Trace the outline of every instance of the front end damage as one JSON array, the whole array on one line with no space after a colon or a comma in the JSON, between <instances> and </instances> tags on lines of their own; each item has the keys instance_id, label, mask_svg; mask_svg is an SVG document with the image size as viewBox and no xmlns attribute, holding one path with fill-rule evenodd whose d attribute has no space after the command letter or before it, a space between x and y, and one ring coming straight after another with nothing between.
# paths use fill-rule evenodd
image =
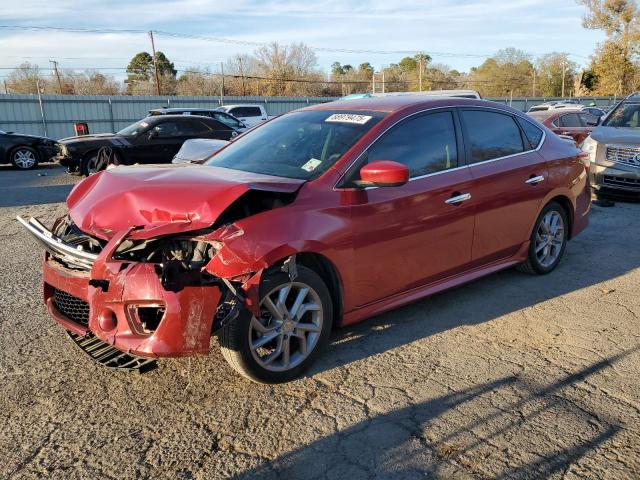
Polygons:
<instances>
[{"instance_id":1,"label":"front end damage","mask_svg":"<svg viewBox=\"0 0 640 480\"><path fill-rule=\"evenodd\" d=\"M85 235L66 217L58 220L51 232L34 218L27 221L18 216L18 221L34 235L46 249L44 264L44 300L50 316L72 334L72 338L81 346L83 338L89 349L84 348L94 359L108 366L124 366L137 369L136 357L176 357L208 353L210 337L227 322L233 320L251 297L248 304L257 305L257 287L261 272L247 272L238 278L226 278L224 272L210 273L206 268L223 244L225 229L218 235L171 235L145 240L130 240L134 228L119 232L106 242ZM113 348L130 356L113 360L117 355ZM92 342L93 336L101 342Z\"/></svg>"},{"instance_id":2,"label":"front end damage","mask_svg":"<svg viewBox=\"0 0 640 480\"><path fill-rule=\"evenodd\" d=\"M260 281L263 270L268 267L263 250L272 246L262 238L258 244L247 241L242 225L244 219L287 205L293 201L304 181L294 180L210 167L121 167L92 176L77 185L67 199L70 214L57 220L50 231L35 218L17 220L46 248L43 270L45 304L51 317L71 333L76 343L102 364L135 368L147 358L188 356L208 353L211 335L237 317L243 308L258 315ZM118 351L129 356L120 358Z\"/></svg>"}]
</instances>

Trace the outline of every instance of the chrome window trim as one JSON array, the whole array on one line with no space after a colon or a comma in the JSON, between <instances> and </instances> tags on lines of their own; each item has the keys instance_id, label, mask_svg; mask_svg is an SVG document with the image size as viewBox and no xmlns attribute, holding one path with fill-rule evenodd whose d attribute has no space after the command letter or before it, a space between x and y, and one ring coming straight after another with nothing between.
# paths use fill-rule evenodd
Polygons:
<instances>
[{"instance_id":1,"label":"chrome window trim","mask_svg":"<svg viewBox=\"0 0 640 480\"><path fill-rule=\"evenodd\" d=\"M337 180L332 190L337 191L352 189L355 187L338 187L338 185L352 168L370 148L377 141L391 129L403 121L417 115L438 110L459 108L468 109L472 108L488 110L493 110L508 115L517 116L542 131L542 136L536 148L510 155L487 160L475 163L462 165L457 167L416 177L410 178L409 182L456 171L475 166L515 157L532 152L536 152L540 150L544 144L547 135L545 130L541 129L524 115L503 110L499 108L489 106L467 105L461 105L453 105L434 107L419 111L402 118L395 122L378 135L360 155L346 168L344 172ZM383 187L367 187L363 190L371 190ZM519 124L517 128L521 129Z\"/></svg>"}]
</instances>

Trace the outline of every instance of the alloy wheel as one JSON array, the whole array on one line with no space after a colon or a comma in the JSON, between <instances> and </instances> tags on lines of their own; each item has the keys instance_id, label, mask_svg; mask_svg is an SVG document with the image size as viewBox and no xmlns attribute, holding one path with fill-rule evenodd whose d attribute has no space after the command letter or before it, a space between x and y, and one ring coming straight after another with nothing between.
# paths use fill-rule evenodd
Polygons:
<instances>
[{"instance_id":1,"label":"alloy wheel","mask_svg":"<svg viewBox=\"0 0 640 480\"><path fill-rule=\"evenodd\" d=\"M296 367L310 355L318 343L322 332L323 310L322 303L317 292L307 284L299 282L292 282L277 287L267 294L260 303L260 318L252 317L249 327L249 348L254 359L260 366L269 371L278 372L286 371Z\"/></svg>"},{"instance_id":2,"label":"alloy wheel","mask_svg":"<svg viewBox=\"0 0 640 480\"><path fill-rule=\"evenodd\" d=\"M564 222L560 213L553 209L545 214L540 223L536 234L535 245L535 254L540 265L547 268L554 264L558 259L561 254L565 239Z\"/></svg>"},{"instance_id":3,"label":"alloy wheel","mask_svg":"<svg viewBox=\"0 0 640 480\"><path fill-rule=\"evenodd\" d=\"M13 160L15 165L22 169L28 169L33 167L36 162L36 158L34 154L31 150L25 149L18 149L13 156Z\"/></svg>"}]
</instances>

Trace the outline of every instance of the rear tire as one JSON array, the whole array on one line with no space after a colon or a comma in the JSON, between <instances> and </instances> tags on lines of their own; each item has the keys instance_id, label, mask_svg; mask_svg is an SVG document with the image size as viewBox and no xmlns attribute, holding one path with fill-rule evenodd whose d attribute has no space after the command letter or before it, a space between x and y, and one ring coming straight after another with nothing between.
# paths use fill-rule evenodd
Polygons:
<instances>
[{"instance_id":1,"label":"rear tire","mask_svg":"<svg viewBox=\"0 0 640 480\"><path fill-rule=\"evenodd\" d=\"M246 310L222 329L219 335L219 339L223 356L232 368L250 380L260 383L280 383L289 381L301 375L313 362L328 340L330 334L333 315L333 308L329 291L319 275L312 270L297 264L297 278L292 282L287 273L276 271L267 274L260 284L260 317L256 318Z\"/></svg>"},{"instance_id":2,"label":"rear tire","mask_svg":"<svg viewBox=\"0 0 640 480\"><path fill-rule=\"evenodd\" d=\"M568 232L569 226L567 213L563 206L556 202L551 202L545 206L537 219L532 232L527 260L516 267L521 272L533 275L542 275L547 274L554 270L560 262L564 254L568 240Z\"/></svg>"},{"instance_id":3,"label":"rear tire","mask_svg":"<svg viewBox=\"0 0 640 480\"><path fill-rule=\"evenodd\" d=\"M24 146L20 146L15 149L11 152L11 163L17 168L23 170L29 170L35 168L38 164L38 154L33 148Z\"/></svg>"}]
</instances>

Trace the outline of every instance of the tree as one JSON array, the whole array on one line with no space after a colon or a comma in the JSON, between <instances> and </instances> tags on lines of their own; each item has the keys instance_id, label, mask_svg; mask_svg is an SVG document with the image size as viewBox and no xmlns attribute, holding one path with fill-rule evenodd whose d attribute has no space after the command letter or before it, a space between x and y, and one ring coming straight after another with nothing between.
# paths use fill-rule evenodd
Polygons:
<instances>
[{"instance_id":1,"label":"tree","mask_svg":"<svg viewBox=\"0 0 640 480\"><path fill-rule=\"evenodd\" d=\"M511 94L515 96L525 96L531 93L533 78L533 65L528 54L520 50L511 48L498 51L494 56L489 58L478 67L472 68L468 82L484 96L503 96Z\"/></svg>"},{"instance_id":2,"label":"tree","mask_svg":"<svg viewBox=\"0 0 640 480\"><path fill-rule=\"evenodd\" d=\"M314 79L321 81L322 75L315 69L317 62L317 57L312 49L302 43L295 43L284 46L274 42L255 51L257 67L261 75L269 79L266 93L270 95L312 94L313 90L318 91L318 86L307 81ZM308 80L304 82L293 82L294 79Z\"/></svg>"},{"instance_id":3,"label":"tree","mask_svg":"<svg viewBox=\"0 0 640 480\"><path fill-rule=\"evenodd\" d=\"M616 95L621 96L635 88L634 79L637 68L624 52L624 48L620 43L613 40L608 40L598 47L592 58L591 69L595 78L595 85L592 86L592 93L599 95Z\"/></svg>"},{"instance_id":4,"label":"tree","mask_svg":"<svg viewBox=\"0 0 640 480\"><path fill-rule=\"evenodd\" d=\"M153 58L148 52L140 52L133 57L127 68L127 89L129 94L151 91L153 85L155 80L154 63ZM163 93L171 93L177 72L172 62L165 56L163 52L159 51L156 54L157 66Z\"/></svg>"},{"instance_id":5,"label":"tree","mask_svg":"<svg viewBox=\"0 0 640 480\"><path fill-rule=\"evenodd\" d=\"M373 67L369 62L364 62L366 63L361 63L358 68L358 72L363 76L369 79L371 78L374 72L374 68Z\"/></svg>"},{"instance_id":6,"label":"tree","mask_svg":"<svg viewBox=\"0 0 640 480\"><path fill-rule=\"evenodd\" d=\"M567 94L572 90L577 69L577 64L569 59L569 54L553 52L542 56L538 59L536 68L537 72L537 87L536 94L540 94L546 97L556 97L561 96L563 91ZM563 70L564 72L564 90L562 85L563 79Z\"/></svg>"},{"instance_id":7,"label":"tree","mask_svg":"<svg viewBox=\"0 0 640 480\"><path fill-rule=\"evenodd\" d=\"M635 73L635 69L630 67L637 52L637 46L640 39L640 14L635 0L578 0L578 3L583 5L587 8L587 12L583 18L583 24L585 28L602 30L607 34L607 39L599 48L594 56L592 68L597 78L595 89L600 92L605 91L614 92L621 95L632 90ZM619 76L617 80L617 86L612 84L613 77L612 72ZM613 69L607 71L607 67ZM600 85L601 81L605 84Z\"/></svg>"},{"instance_id":8,"label":"tree","mask_svg":"<svg viewBox=\"0 0 640 480\"><path fill-rule=\"evenodd\" d=\"M45 89L45 82L40 72L39 67L28 62L24 62L16 69L9 73L6 83L7 85L7 89L13 93L36 94L38 93L38 87L40 87L41 91Z\"/></svg>"}]
</instances>

